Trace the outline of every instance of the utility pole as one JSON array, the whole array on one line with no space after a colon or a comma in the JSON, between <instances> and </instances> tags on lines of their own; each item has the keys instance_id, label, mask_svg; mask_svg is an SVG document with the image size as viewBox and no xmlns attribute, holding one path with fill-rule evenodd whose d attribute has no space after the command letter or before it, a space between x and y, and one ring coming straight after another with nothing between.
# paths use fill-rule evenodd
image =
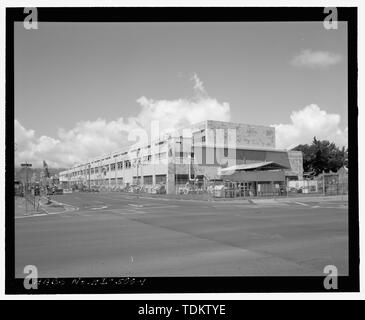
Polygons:
<instances>
[{"instance_id":1,"label":"utility pole","mask_svg":"<svg viewBox=\"0 0 365 320\"><path fill-rule=\"evenodd\" d=\"M26 163L26 175L25 190L25 199L26 213L27 215L28 208L27 203L28 203L27 199L28 189L28 166L26 161L25 165Z\"/></svg>"},{"instance_id":2,"label":"utility pole","mask_svg":"<svg viewBox=\"0 0 365 320\"><path fill-rule=\"evenodd\" d=\"M140 160L140 149L137 149L136 156L136 174L137 184L138 188L140 184L139 176L139 172L138 168L139 170Z\"/></svg>"},{"instance_id":3,"label":"utility pole","mask_svg":"<svg viewBox=\"0 0 365 320\"><path fill-rule=\"evenodd\" d=\"M24 193L25 201L26 213L27 215L28 208L27 201L28 185L28 168L32 166L32 164L28 163L27 164L27 160L26 162L21 164L21 167L25 167L26 172L25 189Z\"/></svg>"},{"instance_id":4,"label":"utility pole","mask_svg":"<svg viewBox=\"0 0 365 320\"><path fill-rule=\"evenodd\" d=\"M117 174L118 173L117 166L117 157L114 157L114 185L117 186L114 188L117 188L118 185L119 186Z\"/></svg>"},{"instance_id":5,"label":"utility pole","mask_svg":"<svg viewBox=\"0 0 365 320\"><path fill-rule=\"evenodd\" d=\"M325 196L325 173L323 169L322 173L323 177L323 196Z\"/></svg>"},{"instance_id":6,"label":"utility pole","mask_svg":"<svg viewBox=\"0 0 365 320\"><path fill-rule=\"evenodd\" d=\"M90 192L90 176L91 172L90 174L91 167L91 164L89 162L88 167L88 188Z\"/></svg>"}]
</instances>

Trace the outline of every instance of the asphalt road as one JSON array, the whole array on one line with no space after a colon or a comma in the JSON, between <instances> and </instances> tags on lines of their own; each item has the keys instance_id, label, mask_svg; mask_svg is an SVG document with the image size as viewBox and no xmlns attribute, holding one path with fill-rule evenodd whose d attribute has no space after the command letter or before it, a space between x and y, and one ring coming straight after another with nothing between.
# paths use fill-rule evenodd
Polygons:
<instances>
[{"instance_id":1,"label":"asphalt road","mask_svg":"<svg viewBox=\"0 0 365 320\"><path fill-rule=\"evenodd\" d=\"M53 197L58 201L72 205L74 210L53 214L28 217L15 220L15 266L16 277L23 277L23 266L31 264L38 267L38 277L81 277L173 276L268 276L289 275L294 276L323 275L323 268L329 264L337 266L340 275L348 275L348 210L346 201L304 200L300 202L290 200L278 202L268 200L254 203L246 201L238 202L209 202L151 199L116 193L75 193Z\"/></svg>"}]
</instances>

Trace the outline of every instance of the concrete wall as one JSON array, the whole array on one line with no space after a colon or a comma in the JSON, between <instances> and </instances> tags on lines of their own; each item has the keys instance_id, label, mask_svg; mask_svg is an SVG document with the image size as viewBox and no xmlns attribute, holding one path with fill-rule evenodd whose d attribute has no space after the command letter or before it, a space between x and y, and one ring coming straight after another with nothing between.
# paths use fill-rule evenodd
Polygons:
<instances>
[{"instance_id":1,"label":"concrete wall","mask_svg":"<svg viewBox=\"0 0 365 320\"><path fill-rule=\"evenodd\" d=\"M289 159L287 151L272 150L240 149L229 149L225 151L225 148L199 147L194 147L193 150L195 156L194 160L196 164L205 165L230 166L240 164L257 162L272 161L288 167L291 165Z\"/></svg>"},{"instance_id":2,"label":"concrete wall","mask_svg":"<svg viewBox=\"0 0 365 320\"><path fill-rule=\"evenodd\" d=\"M236 132L236 137L235 142L237 148L242 147L254 147L271 148L275 148L275 128L267 126L262 126L242 124L229 122L211 121L207 121L207 145L215 145L219 144L220 140L220 130L223 130L224 134L224 140L226 143L230 140L229 137L230 133Z\"/></svg>"},{"instance_id":3,"label":"concrete wall","mask_svg":"<svg viewBox=\"0 0 365 320\"><path fill-rule=\"evenodd\" d=\"M235 174L222 176L223 179L240 182L252 181L269 182L274 182L285 181L284 172L282 171L248 171L246 172L237 172L233 173Z\"/></svg>"}]
</instances>

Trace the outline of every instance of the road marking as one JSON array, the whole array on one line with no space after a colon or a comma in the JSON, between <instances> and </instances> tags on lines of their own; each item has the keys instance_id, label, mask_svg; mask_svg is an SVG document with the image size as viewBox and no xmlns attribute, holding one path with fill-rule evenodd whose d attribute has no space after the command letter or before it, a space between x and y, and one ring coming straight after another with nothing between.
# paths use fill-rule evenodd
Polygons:
<instances>
[{"instance_id":1,"label":"road marking","mask_svg":"<svg viewBox=\"0 0 365 320\"><path fill-rule=\"evenodd\" d=\"M30 218L33 217L46 216L49 214L33 214L35 215L21 216L15 216L15 220L16 219Z\"/></svg>"},{"instance_id":2,"label":"road marking","mask_svg":"<svg viewBox=\"0 0 365 320\"><path fill-rule=\"evenodd\" d=\"M165 205L161 206L156 206L144 207L144 209L160 209L167 208L180 207L177 205ZM205 208L211 208L207 206L206 206Z\"/></svg>"},{"instance_id":3,"label":"road marking","mask_svg":"<svg viewBox=\"0 0 365 320\"><path fill-rule=\"evenodd\" d=\"M108 206L104 206L100 207L95 207L88 209L91 210L100 210L108 208L106 207Z\"/></svg>"},{"instance_id":4,"label":"road marking","mask_svg":"<svg viewBox=\"0 0 365 320\"><path fill-rule=\"evenodd\" d=\"M128 204L129 206L138 207L143 207L143 205L135 204Z\"/></svg>"},{"instance_id":5,"label":"road marking","mask_svg":"<svg viewBox=\"0 0 365 320\"><path fill-rule=\"evenodd\" d=\"M112 211L112 212L123 215L126 214L145 214L148 212L134 209L115 209L115 211ZM124 212L127 211L129 212Z\"/></svg>"},{"instance_id":6,"label":"road marking","mask_svg":"<svg viewBox=\"0 0 365 320\"><path fill-rule=\"evenodd\" d=\"M308 207L310 205L303 203L294 201L294 203L304 206Z\"/></svg>"}]
</instances>

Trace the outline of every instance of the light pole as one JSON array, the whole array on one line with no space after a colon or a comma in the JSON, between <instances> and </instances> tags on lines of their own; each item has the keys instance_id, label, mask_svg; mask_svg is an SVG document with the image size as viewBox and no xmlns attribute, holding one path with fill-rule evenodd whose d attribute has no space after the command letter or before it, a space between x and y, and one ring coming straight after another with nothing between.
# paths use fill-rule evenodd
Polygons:
<instances>
[{"instance_id":1,"label":"light pole","mask_svg":"<svg viewBox=\"0 0 365 320\"><path fill-rule=\"evenodd\" d=\"M139 177L139 170L138 170L142 163L141 164L141 159L138 158L136 161L136 167L137 173L136 171L137 179L137 185L140 186L141 179ZM142 167L141 169L141 176L142 174Z\"/></svg>"}]
</instances>

